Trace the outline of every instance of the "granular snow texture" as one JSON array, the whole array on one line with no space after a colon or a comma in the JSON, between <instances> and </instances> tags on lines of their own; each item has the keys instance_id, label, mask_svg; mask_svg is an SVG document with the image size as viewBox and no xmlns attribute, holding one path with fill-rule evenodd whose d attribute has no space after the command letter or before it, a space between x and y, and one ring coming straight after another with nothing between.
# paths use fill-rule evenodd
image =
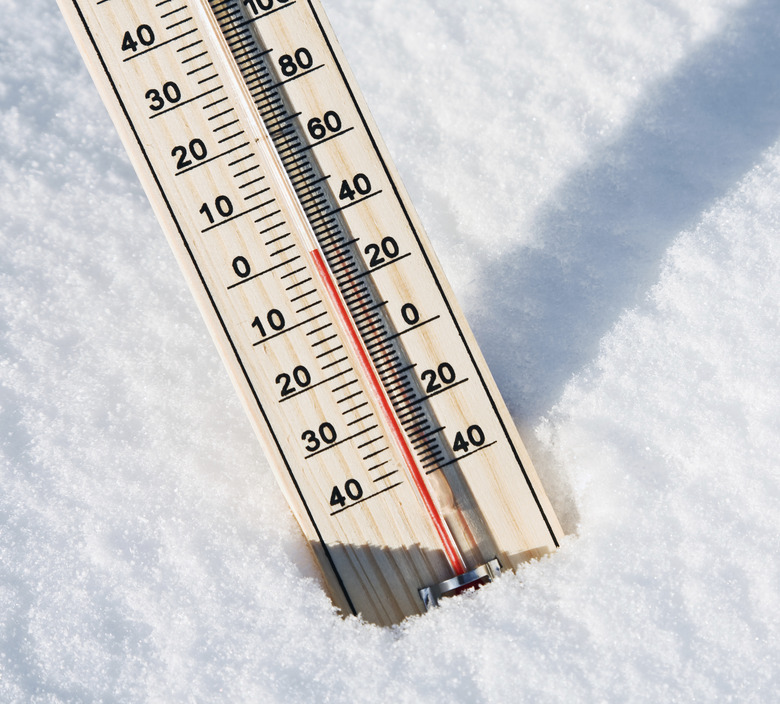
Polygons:
<instances>
[{"instance_id":1,"label":"granular snow texture","mask_svg":"<svg viewBox=\"0 0 780 704\"><path fill-rule=\"evenodd\" d=\"M780 674L780 64L780 4L767 0L326 0L326 9L567 531L559 552L395 629L381 629L335 615L319 583L316 567L278 489L170 252L55 4L49 0L0 0L0 586L0 702L775 702Z\"/></svg>"}]
</instances>

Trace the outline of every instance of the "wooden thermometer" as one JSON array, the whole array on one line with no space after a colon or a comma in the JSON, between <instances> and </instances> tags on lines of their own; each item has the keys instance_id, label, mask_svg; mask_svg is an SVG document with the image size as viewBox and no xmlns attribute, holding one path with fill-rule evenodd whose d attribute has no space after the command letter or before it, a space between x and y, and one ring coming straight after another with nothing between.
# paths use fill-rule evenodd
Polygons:
<instances>
[{"instance_id":1,"label":"wooden thermometer","mask_svg":"<svg viewBox=\"0 0 780 704\"><path fill-rule=\"evenodd\" d=\"M296 517L319 562L335 605L377 624L391 624L424 611L444 596L492 580L500 571L553 550L563 533L343 56L319 0L57 0L126 147Z\"/></svg>"}]
</instances>

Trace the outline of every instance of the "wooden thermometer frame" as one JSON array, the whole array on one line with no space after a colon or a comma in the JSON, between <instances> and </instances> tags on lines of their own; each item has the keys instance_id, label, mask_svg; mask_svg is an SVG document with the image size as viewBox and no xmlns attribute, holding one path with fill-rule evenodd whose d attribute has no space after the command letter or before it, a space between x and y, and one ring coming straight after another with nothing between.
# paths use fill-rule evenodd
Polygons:
<instances>
[{"instance_id":1,"label":"wooden thermometer frame","mask_svg":"<svg viewBox=\"0 0 780 704\"><path fill-rule=\"evenodd\" d=\"M163 228L288 501L321 566L332 600L343 611L385 626L423 612L442 597L494 578L500 572L555 549L563 532L335 38L318 0L57 0Z\"/></svg>"}]
</instances>

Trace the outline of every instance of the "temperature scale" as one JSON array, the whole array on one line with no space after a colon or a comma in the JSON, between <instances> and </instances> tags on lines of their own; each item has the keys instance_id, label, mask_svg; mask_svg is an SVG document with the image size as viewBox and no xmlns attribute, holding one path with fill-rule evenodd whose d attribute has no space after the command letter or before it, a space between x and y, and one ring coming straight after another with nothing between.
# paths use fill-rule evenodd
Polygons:
<instances>
[{"instance_id":1,"label":"temperature scale","mask_svg":"<svg viewBox=\"0 0 780 704\"><path fill-rule=\"evenodd\" d=\"M290 505L321 566L332 600L343 611L385 626L426 611L445 596L491 581L498 573L555 549L563 532L340 49L318 0L57 0L131 158Z\"/></svg>"}]
</instances>

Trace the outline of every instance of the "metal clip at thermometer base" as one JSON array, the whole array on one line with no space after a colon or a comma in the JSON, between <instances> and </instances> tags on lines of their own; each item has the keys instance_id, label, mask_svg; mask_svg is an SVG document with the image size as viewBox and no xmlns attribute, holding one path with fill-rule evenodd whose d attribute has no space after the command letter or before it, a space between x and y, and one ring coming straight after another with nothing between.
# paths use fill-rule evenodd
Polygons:
<instances>
[{"instance_id":1,"label":"metal clip at thermometer base","mask_svg":"<svg viewBox=\"0 0 780 704\"><path fill-rule=\"evenodd\" d=\"M57 0L185 276L285 496L322 569L328 591L339 610L385 626L421 612L445 594L491 579L498 571L547 554L558 546L562 530L342 53L319 0ZM430 586L422 603L419 585Z\"/></svg>"},{"instance_id":2,"label":"metal clip at thermometer base","mask_svg":"<svg viewBox=\"0 0 780 704\"><path fill-rule=\"evenodd\" d=\"M494 581L501 573L501 564L496 558L466 573L459 575L435 585L418 590L426 611L438 606L441 599L461 592L466 589L475 588Z\"/></svg>"}]
</instances>

